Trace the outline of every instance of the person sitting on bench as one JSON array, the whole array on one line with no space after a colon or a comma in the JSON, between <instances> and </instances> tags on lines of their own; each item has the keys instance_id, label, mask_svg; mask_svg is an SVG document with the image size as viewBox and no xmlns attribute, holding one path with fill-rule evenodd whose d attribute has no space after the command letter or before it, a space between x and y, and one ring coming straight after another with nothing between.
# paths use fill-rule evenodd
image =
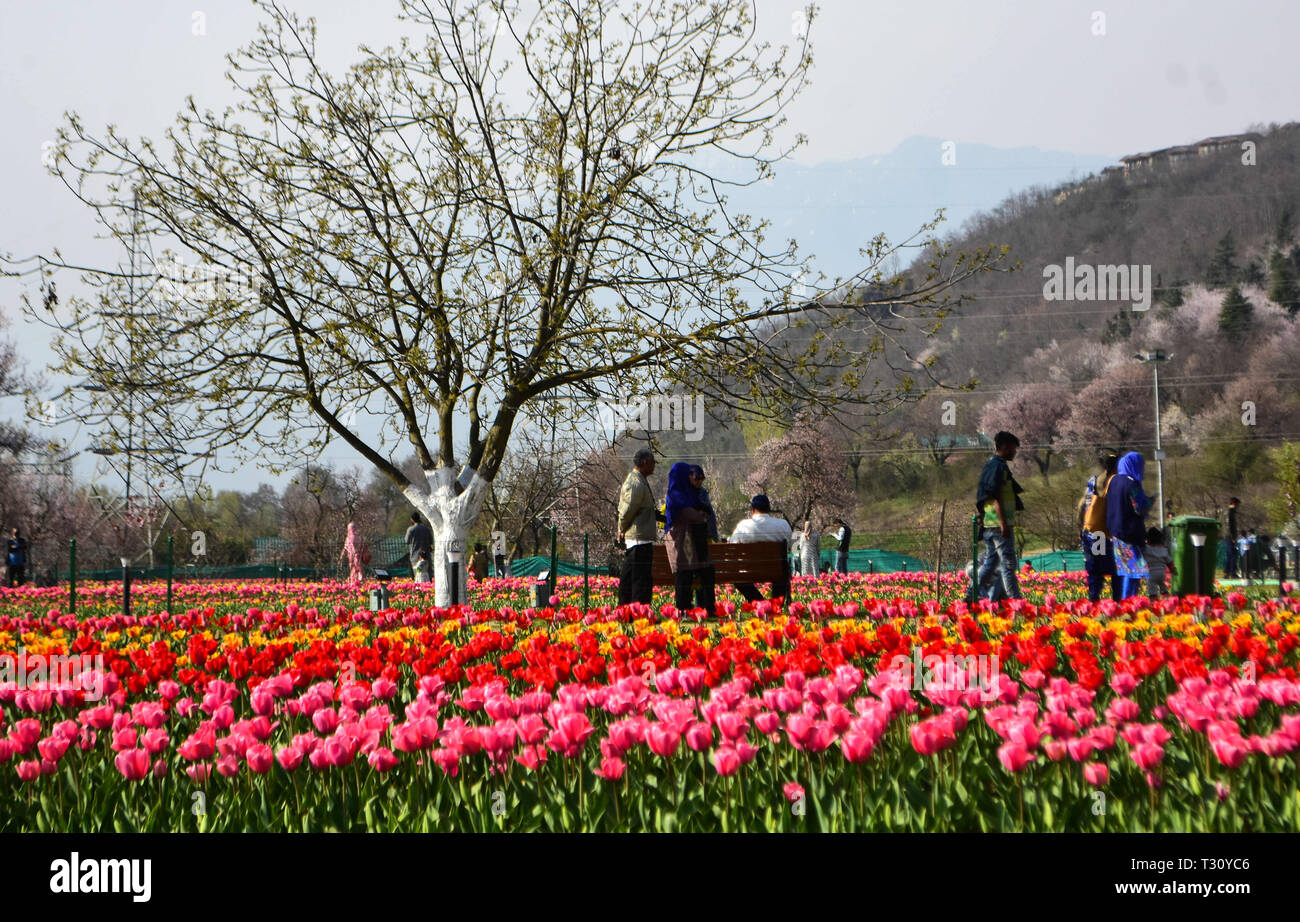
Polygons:
<instances>
[{"instance_id":1,"label":"person sitting on bench","mask_svg":"<svg viewBox=\"0 0 1300 922\"><path fill-rule=\"evenodd\" d=\"M764 494L758 494L751 499L751 514L737 525L728 542L733 544L772 541L789 541L792 534L791 526L785 520L771 515L770 499ZM785 578L779 582L773 582L771 588L771 599L788 598L790 589L789 559L787 555L783 559ZM748 601L755 602L763 598L754 583L741 583L734 586Z\"/></svg>"}]
</instances>

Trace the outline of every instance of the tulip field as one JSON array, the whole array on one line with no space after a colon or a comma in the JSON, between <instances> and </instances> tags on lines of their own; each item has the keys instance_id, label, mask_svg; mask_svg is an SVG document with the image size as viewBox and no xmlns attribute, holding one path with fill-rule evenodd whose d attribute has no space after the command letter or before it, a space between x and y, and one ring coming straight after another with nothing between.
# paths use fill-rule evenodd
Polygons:
<instances>
[{"instance_id":1,"label":"tulip field","mask_svg":"<svg viewBox=\"0 0 1300 922\"><path fill-rule=\"evenodd\" d=\"M1267 587L1210 598L1086 602L1081 574L1027 574L1025 601L969 606L961 600L964 577L930 574L795 578L790 605L745 604L728 592L716 618L675 610L665 592L653 604L614 608L617 580L593 578L585 613L582 578L563 578L546 608L532 609L529 579L470 581L470 605L436 609L430 587L392 583L392 608L371 613L362 588L339 583L209 583L176 585L170 613L161 584L135 585L130 616L122 615L120 584L81 586L71 615L66 588L0 590L0 831L1300 831L1300 674L1300 597Z\"/></svg>"}]
</instances>

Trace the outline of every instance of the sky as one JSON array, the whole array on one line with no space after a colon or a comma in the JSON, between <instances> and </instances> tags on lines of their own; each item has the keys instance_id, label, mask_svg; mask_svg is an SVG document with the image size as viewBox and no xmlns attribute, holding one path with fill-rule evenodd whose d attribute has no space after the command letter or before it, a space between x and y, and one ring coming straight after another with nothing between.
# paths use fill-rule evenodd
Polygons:
<instances>
[{"instance_id":1,"label":"sky","mask_svg":"<svg viewBox=\"0 0 1300 922\"><path fill-rule=\"evenodd\" d=\"M789 130L809 137L794 159L801 164L821 164L885 153L914 136L1113 157L1300 117L1300 65L1292 44L1300 31L1300 3L1277 0L1157 2L1153 0L824 0L810 28L815 58L811 85L788 109ZM203 106L219 107L231 99L224 56L253 37L259 13L247 0L45 0L39 3L0 0L0 163L5 207L0 212L0 253L25 256L59 247L66 256L96 262L117 258L96 237L92 216L45 169L41 159L66 112L75 111L92 129L112 124L128 134L159 136L190 94ZM403 34L391 0L284 0L286 5L317 20L326 65L342 71L359 43L388 44ZM34 371L50 358L47 332L21 317L19 296L29 283L0 278L0 310L11 322L6 335L18 342ZM775 43L790 42L804 20L801 3L757 0L761 35ZM359 459L342 447L325 459L351 465ZM0 419L21 413L14 401L2 401Z\"/></svg>"}]
</instances>

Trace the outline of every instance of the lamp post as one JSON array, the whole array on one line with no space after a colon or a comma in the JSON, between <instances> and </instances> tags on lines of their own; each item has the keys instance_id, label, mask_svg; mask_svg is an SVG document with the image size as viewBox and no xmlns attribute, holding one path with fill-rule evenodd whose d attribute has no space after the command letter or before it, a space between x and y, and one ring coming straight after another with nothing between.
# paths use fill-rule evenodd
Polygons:
<instances>
[{"instance_id":1,"label":"lamp post","mask_svg":"<svg viewBox=\"0 0 1300 922\"><path fill-rule=\"evenodd\" d=\"M451 573L450 577L451 605L455 606L459 604L460 572L463 550L461 540L454 540L448 544L447 557Z\"/></svg>"},{"instance_id":2,"label":"lamp post","mask_svg":"<svg viewBox=\"0 0 1300 922\"><path fill-rule=\"evenodd\" d=\"M1206 534L1192 531L1189 536L1194 548L1194 554L1195 566L1194 570L1195 578L1195 590L1197 595L1202 595L1201 589L1202 573L1202 561L1201 563L1202 550L1206 543Z\"/></svg>"},{"instance_id":3,"label":"lamp post","mask_svg":"<svg viewBox=\"0 0 1300 922\"><path fill-rule=\"evenodd\" d=\"M1160 526L1163 532L1165 525L1165 508L1163 494L1163 476L1162 463L1164 459L1162 444L1161 418L1160 413L1158 368L1160 362L1171 361L1174 357L1173 353L1167 354L1162 350L1135 353L1134 358L1143 363L1148 363L1152 365L1154 376L1155 441L1155 458L1157 465L1157 508L1160 519Z\"/></svg>"},{"instance_id":4,"label":"lamp post","mask_svg":"<svg viewBox=\"0 0 1300 922\"><path fill-rule=\"evenodd\" d=\"M130 616L130 559L123 555L120 559L123 571L123 615Z\"/></svg>"}]
</instances>

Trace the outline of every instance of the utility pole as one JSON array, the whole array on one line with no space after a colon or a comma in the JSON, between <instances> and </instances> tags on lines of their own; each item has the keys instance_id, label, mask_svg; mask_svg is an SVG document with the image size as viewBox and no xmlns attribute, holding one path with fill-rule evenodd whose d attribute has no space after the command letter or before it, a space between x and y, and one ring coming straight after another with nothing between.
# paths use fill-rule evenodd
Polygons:
<instances>
[{"instance_id":1,"label":"utility pole","mask_svg":"<svg viewBox=\"0 0 1300 922\"><path fill-rule=\"evenodd\" d=\"M1166 514L1163 493L1163 472L1162 465L1165 455L1162 445L1162 437L1159 394L1159 381L1158 370L1160 362L1170 361L1174 358L1174 354L1166 354L1162 349L1148 352L1138 353L1134 356L1138 361L1152 365L1154 376L1155 442L1155 458L1157 466L1157 519L1159 530L1164 531Z\"/></svg>"}]
</instances>

